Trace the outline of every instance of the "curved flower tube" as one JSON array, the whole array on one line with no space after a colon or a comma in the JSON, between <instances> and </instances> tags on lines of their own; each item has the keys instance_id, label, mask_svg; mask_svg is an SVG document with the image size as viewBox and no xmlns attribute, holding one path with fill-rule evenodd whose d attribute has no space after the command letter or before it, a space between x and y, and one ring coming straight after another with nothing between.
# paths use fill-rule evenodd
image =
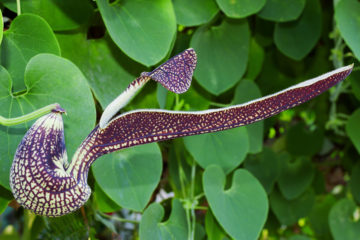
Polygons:
<instances>
[{"instance_id":1,"label":"curved flower tube","mask_svg":"<svg viewBox=\"0 0 360 240\"><path fill-rule=\"evenodd\" d=\"M128 112L111 119L129 100L141 86L151 79L159 82L168 89L177 93L186 91L190 85L191 79L196 63L196 55L193 49L188 49L149 73L144 73L137 79L116 99L105 110L100 122L82 143L76 152L70 164L68 164L64 140L64 132L61 114L63 110L58 108L51 113L38 119L29 130L18 147L11 170L10 183L14 196L21 205L33 211L37 214L49 216L60 216L74 211L81 207L89 198L91 190L87 183L88 172L92 163L102 155L137 145L166 140L181 137L219 131L246 125L267 118L312 99L344 79L351 73L353 65L346 66L293 86L277 93L242 104L224 108L193 112L172 111L153 109L145 109Z\"/></svg>"}]
</instances>

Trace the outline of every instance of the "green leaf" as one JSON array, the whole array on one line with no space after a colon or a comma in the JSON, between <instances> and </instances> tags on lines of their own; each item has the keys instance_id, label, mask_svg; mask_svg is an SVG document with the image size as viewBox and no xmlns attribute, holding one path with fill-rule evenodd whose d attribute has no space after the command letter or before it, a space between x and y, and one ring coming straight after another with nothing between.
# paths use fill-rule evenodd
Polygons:
<instances>
[{"instance_id":1,"label":"green leaf","mask_svg":"<svg viewBox=\"0 0 360 240\"><path fill-rule=\"evenodd\" d=\"M272 210L281 224L286 225L291 225L297 222L301 218L307 216L311 210L315 200L315 195L314 190L310 189L304 193L298 198L291 200L287 200L281 195L279 191L273 191L270 197L270 205Z\"/></svg>"},{"instance_id":2,"label":"green leaf","mask_svg":"<svg viewBox=\"0 0 360 240\"><path fill-rule=\"evenodd\" d=\"M38 15L42 17L49 23L53 30L60 31L73 29L78 28L81 24L85 24L90 18L93 12L93 8L90 1L86 0L60 0L62 1L54 0L49 0L45 1L39 0L21 0L21 13L33 13ZM7 7L16 13L16 0L2 0L6 7Z\"/></svg>"},{"instance_id":3,"label":"green leaf","mask_svg":"<svg viewBox=\"0 0 360 240\"><path fill-rule=\"evenodd\" d=\"M358 162L353 168L351 174L350 183L349 183L352 194L354 198L357 203L360 203L360 184L359 186L360 178L360 163Z\"/></svg>"},{"instance_id":4,"label":"green leaf","mask_svg":"<svg viewBox=\"0 0 360 240\"><path fill-rule=\"evenodd\" d=\"M359 44L360 40L360 32L358 31L360 27L360 20L359 16L360 8L360 3L356 0L342 0L337 2L335 6L335 17L336 23L339 29L342 36L347 44L353 52L357 59L360 60L360 48Z\"/></svg>"},{"instance_id":5,"label":"green leaf","mask_svg":"<svg viewBox=\"0 0 360 240\"><path fill-rule=\"evenodd\" d=\"M8 205L11 201L11 200L4 198L1 196L0 197L0 214L2 214L8 206Z\"/></svg>"},{"instance_id":6,"label":"green leaf","mask_svg":"<svg viewBox=\"0 0 360 240\"><path fill-rule=\"evenodd\" d=\"M286 147L288 152L293 155L300 156L311 156L319 152L321 149L324 139L323 131L319 128L313 131L309 131L303 122L301 122L290 128L286 136Z\"/></svg>"},{"instance_id":7,"label":"green leaf","mask_svg":"<svg viewBox=\"0 0 360 240\"><path fill-rule=\"evenodd\" d=\"M346 130L347 134L351 140L354 146L360 154L360 133L358 130L360 119L360 109L356 109L358 110L354 111L348 120L346 126Z\"/></svg>"},{"instance_id":8,"label":"green leaf","mask_svg":"<svg viewBox=\"0 0 360 240\"><path fill-rule=\"evenodd\" d=\"M264 0L216 0L220 8L228 17L235 18L244 18L255 13L256 13L264 7L266 1Z\"/></svg>"},{"instance_id":9,"label":"green leaf","mask_svg":"<svg viewBox=\"0 0 360 240\"><path fill-rule=\"evenodd\" d=\"M283 23L277 23L275 27L274 37L275 43L277 47L282 53L291 58L295 60L302 60L314 47L320 38L322 25L322 13L321 6L319 0L307 0L302 15L295 21Z\"/></svg>"},{"instance_id":10,"label":"green leaf","mask_svg":"<svg viewBox=\"0 0 360 240\"><path fill-rule=\"evenodd\" d=\"M315 204L309 215L309 221L311 228L315 231L316 235L319 239L331 239L331 235L329 226L328 221L328 216L331 208L334 204L336 202L336 198L332 195L326 195L324 196L317 196Z\"/></svg>"},{"instance_id":11,"label":"green leaf","mask_svg":"<svg viewBox=\"0 0 360 240\"><path fill-rule=\"evenodd\" d=\"M262 69L265 55L265 53L262 47L258 44L254 38L252 38L250 43L249 56L247 71L245 77L245 79L255 80L257 76L258 76Z\"/></svg>"},{"instance_id":12,"label":"green leaf","mask_svg":"<svg viewBox=\"0 0 360 240\"><path fill-rule=\"evenodd\" d=\"M27 91L15 97L11 91L11 78L5 68L0 67L0 116L17 117L33 111L41 107L57 102L65 109L68 114L64 116L65 134L65 140L67 147L67 151L70 159L81 142L93 128L95 123L95 107L91 92L84 76L74 64L67 60L51 54L39 54L31 59L26 67L25 76L25 83ZM0 184L9 189L9 176L10 168L15 151L18 145L32 122L10 127L0 126L0 160L1 164L0 173Z\"/></svg>"},{"instance_id":13,"label":"green leaf","mask_svg":"<svg viewBox=\"0 0 360 240\"><path fill-rule=\"evenodd\" d=\"M123 52L136 61L148 66L154 65L165 58L170 49L176 33L176 20L171 1L169 0L155 0L151 1L143 0L119 1L112 4L105 0L96 0L97 4L103 19L113 41L121 48Z\"/></svg>"},{"instance_id":14,"label":"green leaf","mask_svg":"<svg viewBox=\"0 0 360 240\"><path fill-rule=\"evenodd\" d=\"M65 33L57 33L56 35L61 47L62 56L66 57L76 64L82 71L87 78L96 98L104 108L124 90L128 85L132 81L143 71L146 69L123 54L108 36L98 39L93 39L87 40L85 31L77 31L79 32Z\"/></svg>"},{"instance_id":15,"label":"green leaf","mask_svg":"<svg viewBox=\"0 0 360 240\"><path fill-rule=\"evenodd\" d=\"M306 157L301 157L297 158L293 161L289 155L288 157L284 159L282 170L278 181L280 189L283 195L287 200L291 200L297 198L306 191L311 184L314 177L314 168L312 164L310 159Z\"/></svg>"},{"instance_id":16,"label":"green leaf","mask_svg":"<svg viewBox=\"0 0 360 240\"><path fill-rule=\"evenodd\" d=\"M360 71L353 71L349 77L349 79L351 83L352 92L359 101L360 99Z\"/></svg>"},{"instance_id":17,"label":"green leaf","mask_svg":"<svg viewBox=\"0 0 360 240\"><path fill-rule=\"evenodd\" d=\"M204 228L200 223L196 222L195 225L195 232L194 236L195 235L194 239L204 239L205 235L205 230Z\"/></svg>"},{"instance_id":18,"label":"green leaf","mask_svg":"<svg viewBox=\"0 0 360 240\"><path fill-rule=\"evenodd\" d=\"M194 87L190 87L189 90L184 93L180 95L180 99L185 101L185 102L184 106L187 111L204 110L209 108L210 104L210 102L209 100L205 98L205 94L198 92Z\"/></svg>"},{"instance_id":19,"label":"green leaf","mask_svg":"<svg viewBox=\"0 0 360 240\"><path fill-rule=\"evenodd\" d=\"M359 219L354 220L354 212L360 210L356 206L354 202L345 198L338 201L332 208L329 215L329 223L331 232L334 240L340 240L344 239L349 240L355 240L359 238L360 234L360 223Z\"/></svg>"},{"instance_id":20,"label":"green leaf","mask_svg":"<svg viewBox=\"0 0 360 240\"><path fill-rule=\"evenodd\" d=\"M109 213L114 212L121 209L122 208L118 205L112 200L106 194L101 188L98 184L95 183L94 192L93 191L94 198L97 204L98 209L102 212Z\"/></svg>"},{"instance_id":21,"label":"green leaf","mask_svg":"<svg viewBox=\"0 0 360 240\"><path fill-rule=\"evenodd\" d=\"M223 231L221 227L216 220L213 215L210 209L206 212L205 221L205 228L208 239L209 240L218 240L223 239L226 235Z\"/></svg>"},{"instance_id":22,"label":"green leaf","mask_svg":"<svg viewBox=\"0 0 360 240\"><path fill-rule=\"evenodd\" d=\"M279 176L281 171L281 165L279 157L269 148L265 147L261 153L255 156L251 155L247 158L243 166L256 177L261 183L267 193L271 192L275 183Z\"/></svg>"},{"instance_id":23,"label":"green leaf","mask_svg":"<svg viewBox=\"0 0 360 240\"><path fill-rule=\"evenodd\" d=\"M299 17L303 10L305 6L305 0L288 0L284 1L274 0L267 0L266 4L265 5L257 15L262 18L267 20L279 22L284 22L296 20Z\"/></svg>"},{"instance_id":24,"label":"green leaf","mask_svg":"<svg viewBox=\"0 0 360 240\"><path fill-rule=\"evenodd\" d=\"M246 128L242 127L243 128L237 128L220 132L204 134L195 136L192 136L184 138L184 142L187 149L191 154L199 165L204 168L214 164L220 167L227 173L231 172L235 168L240 165L245 158L248 152L249 146L248 134Z\"/></svg>"},{"instance_id":25,"label":"green leaf","mask_svg":"<svg viewBox=\"0 0 360 240\"><path fill-rule=\"evenodd\" d=\"M261 93L258 87L255 82L248 80L244 79L238 85L235 90L234 98L231 105L234 105L244 103L261 97ZM260 121L246 126L248 132L249 142L249 153L256 153L261 152L263 144L263 140L264 136L263 137L264 127L264 121Z\"/></svg>"},{"instance_id":26,"label":"green leaf","mask_svg":"<svg viewBox=\"0 0 360 240\"><path fill-rule=\"evenodd\" d=\"M1 47L1 65L5 67L9 72L13 80L13 87L14 91L20 91L25 89L24 81L24 73L27 62L35 55L41 53L50 53L60 55L60 50L59 45L50 27L44 19L36 15L30 14L22 14L13 20L8 30L4 32L4 38Z\"/></svg>"},{"instance_id":27,"label":"green leaf","mask_svg":"<svg viewBox=\"0 0 360 240\"><path fill-rule=\"evenodd\" d=\"M164 210L162 206L158 203L154 203L149 206L144 212L141 219L139 230L140 235L140 239L146 240L163 239L188 239L188 233L186 217L186 213L178 199L173 199L172 204L172 210L169 218L166 222L161 222L164 216Z\"/></svg>"},{"instance_id":28,"label":"green leaf","mask_svg":"<svg viewBox=\"0 0 360 240\"><path fill-rule=\"evenodd\" d=\"M235 85L241 78L245 72L248 59L250 37L250 33L247 21L245 20L232 20L226 19L218 26L206 26L198 28L192 37L190 45L196 50L198 57L198 64L194 74L197 81L207 90L213 94L218 95Z\"/></svg>"},{"instance_id":29,"label":"green leaf","mask_svg":"<svg viewBox=\"0 0 360 240\"><path fill-rule=\"evenodd\" d=\"M184 26L195 26L204 24L210 21L219 11L217 6L215 0L199 0L195 1L189 0L173 0L174 9L176 17L177 23Z\"/></svg>"},{"instance_id":30,"label":"green leaf","mask_svg":"<svg viewBox=\"0 0 360 240\"><path fill-rule=\"evenodd\" d=\"M103 156L94 163L92 167L95 179L104 192L117 204L123 207L137 211L142 211L146 206L154 190L159 183L162 170L162 158L160 150L156 143L153 143L126 149L110 154Z\"/></svg>"},{"instance_id":31,"label":"green leaf","mask_svg":"<svg viewBox=\"0 0 360 240\"><path fill-rule=\"evenodd\" d=\"M237 239L257 239L265 223L268 211L268 203L266 194L259 181L247 171L243 169L239 169L234 172L232 182L232 186L226 190L224 189L226 178L225 174L220 167L213 165L206 168L203 177L203 183L205 195L209 203L211 209L218 222L231 237Z\"/></svg>"}]
</instances>

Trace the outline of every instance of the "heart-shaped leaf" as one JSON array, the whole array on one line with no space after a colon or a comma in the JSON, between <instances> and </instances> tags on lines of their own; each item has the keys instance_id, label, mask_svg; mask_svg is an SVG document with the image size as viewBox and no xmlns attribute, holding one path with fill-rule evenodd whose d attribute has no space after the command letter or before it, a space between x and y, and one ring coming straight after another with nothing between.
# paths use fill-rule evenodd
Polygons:
<instances>
[{"instance_id":1,"label":"heart-shaped leaf","mask_svg":"<svg viewBox=\"0 0 360 240\"><path fill-rule=\"evenodd\" d=\"M252 39L250 43L249 56L246 74L244 79L255 80L258 75L259 75L262 69L265 55L264 49L254 40L256 39Z\"/></svg>"},{"instance_id":2,"label":"heart-shaped leaf","mask_svg":"<svg viewBox=\"0 0 360 240\"><path fill-rule=\"evenodd\" d=\"M33 111L39 108L55 102L59 103L69 113L64 117L65 129L65 139L68 154L71 157L81 142L88 134L94 126L95 120L95 107L91 92L85 78L79 69L74 64L69 61L57 56L49 54L39 54L31 59L26 67L25 78L26 92L18 93L16 96L11 90L12 79L4 67L0 67L0 116L17 117ZM10 190L9 177L10 167L17 147L24 135L28 127L33 123L31 122L11 127L0 126L0 160L1 164L0 173L0 184Z\"/></svg>"},{"instance_id":3,"label":"heart-shaped leaf","mask_svg":"<svg viewBox=\"0 0 360 240\"><path fill-rule=\"evenodd\" d=\"M104 192L117 204L123 207L137 211L142 211L146 206L155 188L159 183L162 170L162 158L160 150L156 143L153 143L126 149L110 154L103 156L94 163L92 167L95 179Z\"/></svg>"},{"instance_id":4,"label":"heart-shaped leaf","mask_svg":"<svg viewBox=\"0 0 360 240\"><path fill-rule=\"evenodd\" d=\"M220 8L228 17L235 18L244 18L257 12L262 9L265 4L266 0L251 0L253 1L245 0L216 0Z\"/></svg>"},{"instance_id":5,"label":"heart-shaped leaf","mask_svg":"<svg viewBox=\"0 0 360 240\"><path fill-rule=\"evenodd\" d=\"M110 213L113 212L117 211L122 208L118 205L111 199L109 197L101 188L97 183L95 183L94 192L93 191L94 196L98 209L102 212Z\"/></svg>"},{"instance_id":6,"label":"heart-shaped leaf","mask_svg":"<svg viewBox=\"0 0 360 240\"><path fill-rule=\"evenodd\" d=\"M249 80L243 79L236 88L234 98L232 102L233 105L245 103L253 99L259 98L261 97L261 93L255 82ZM264 121L259 121L247 126L246 127L248 132L249 142L249 153L257 153L262 150L263 140L264 125Z\"/></svg>"},{"instance_id":7,"label":"heart-shaped leaf","mask_svg":"<svg viewBox=\"0 0 360 240\"><path fill-rule=\"evenodd\" d=\"M279 176L281 171L281 165L279 157L269 148L264 148L262 152L256 156L250 155L246 160L244 164L245 168L253 174L261 183L267 193L271 192L275 183Z\"/></svg>"},{"instance_id":8,"label":"heart-shaped leaf","mask_svg":"<svg viewBox=\"0 0 360 240\"><path fill-rule=\"evenodd\" d=\"M196 79L205 89L214 94L218 95L235 85L241 78L245 72L248 59L249 46L250 40L250 33L247 21L245 20L232 20L226 19L218 26L206 26L198 28L192 37L190 45L195 49L198 55L198 65L194 73Z\"/></svg>"},{"instance_id":9,"label":"heart-shaped leaf","mask_svg":"<svg viewBox=\"0 0 360 240\"><path fill-rule=\"evenodd\" d=\"M144 212L141 219L139 233L140 231L140 239L148 240L161 239L188 239L188 231L185 211L182 206L178 199L173 199L172 204L172 210L169 218L166 222L161 222L164 216L164 210L162 206L158 203L154 203L149 206Z\"/></svg>"},{"instance_id":10,"label":"heart-shaped leaf","mask_svg":"<svg viewBox=\"0 0 360 240\"><path fill-rule=\"evenodd\" d=\"M123 52L136 61L148 66L154 65L163 59L169 51L176 33L176 20L171 1L169 0L155 0L151 1L143 0L135 0L111 3L107 0L96 0L97 4L108 31L114 42L121 48ZM157 16L155 17L148 17L150 16Z\"/></svg>"},{"instance_id":11,"label":"heart-shaped leaf","mask_svg":"<svg viewBox=\"0 0 360 240\"><path fill-rule=\"evenodd\" d=\"M236 170L233 175L232 186L226 190L224 189L226 176L220 167L213 165L206 168L203 177L203 183L205 195L212 211L219 223L230 236L236 239L257 239L265 222L268 211L268 204L266 192L256 178L251 175L248 171L241 169Z\"/></svg>"},{"instance_id":12,"label":"heart-shaped leaf","mask_svg":"<svg viewBox=\"0 0 360 240\"><path fill-rule=\"evenodd\" d=\"M49 0L45 1L39 0L22 0L21 3L21 13L32 13L37 14L45 19L50 25L54 30L58 31L69 30L77 28L82 24L87 22L91 16L93 12L93 8L90 1L84 0L60 0L62 1L54 0ZM2 0L5 6L15 12L17 11L17 5L16 1L12 0Z\"/></svg>"},{"instance_id":13,"label":"heart-shaped leaf","mask_svg":"<svg viewBox=\"0 0 360 240\"><path fill-rule=\"evenodd\" d=\"M195 26L203 24L209 22L219 11L219 10L214 0L200 0L196 1L190 0L174 0L173 3L176 16L177 23L184 26Z\"/></svg>"},{"instance_id":14,"label":"heart-shaped leaf","mask_svg":"<svg viewBox=\"0 0 360 240\"><path fill-rule=\"evenodd\" d=\"M360 27L360 20L359 15L360 9L360 5L359 1L355 0L342 0L337 2L335 6L335 19L342 36L347 44L353 52L359 61L360 59L360 48L359 44L360 40L360 33L358 30Z\"/></svg>"},{"instance_id":15,"label":"heart-shaped leaf","mask_svg":"<svg viewBox=\"0 0 360 240\"><path fill-rule=\"evenodd\" d=\"M354 219L354 212L359 210L354 202L348 199L344 198L336 203L332 208L329 214L329 222L330 228L332 235L335 240L344 240L342 239L351 240L357 240L360 235L360 224L359 217L356 219Z\"/></svg>"},{"instance_id":16,"label":"heart-shaped leaf","mask_svg":"<svg viewBox=\"0 0 360 240\"><path fill-rule=\"evenodd\" d=\"M286 199L291 200L296 198L300 196L311 184L314 177L314 168L312 164L310 159L305 157L299 157L292 161L291 157L289 155L283 159L281 174L280 174L278 182L279 183L279 187L283 195Z\"/></svg>"},{"instance_id":17,"label":"heart-shaped leaf","mask_svg":"<svg viewBox=\"0 0 360 240\"><path fill-rule=\"evenodd\" d=\"M135 62L122 53L118 48L111 40L108 36L98 39L87 39L86 32L84 31L79 31L71 34L65 33L57 33L56 36L60 44L62 56L66 57L76 64L82 71L87 78L96 98L104 108L124 90L128 85L132 81L142 72L145 70L143 66Z\"/></svg>"},{"instance_id":18,"label":"heart-shaped leaf","mask_svg":"<svg viewBox=\"0 0 360 240\"><path fill-rule=\"evenodd\" d=\"M8 30L4 32L4 38L1 47L1 65L7 69L12 78L14 91L21 91L25 89L24 80L24 73L27 62L35 55L41 53L50 53L60 55L60 50L59 45L52 30L45 20L36 15L30 14L22 14L13 20Z\"/></svg>"},{"instance_id":19,"label":"heart-shaped leaf","mask_svg":"<svg viewBox=\"0 0 360 240\"><path fill-rule=\"evenodd\" d=\"M276 24L275 28L274 37L275 43L278 48L282 53L291 58L295 60L300 60L304 58L313 48L316 44L319 39L321 34L322 22L322 15L321 6L319 0L311 0L306 2L305 7L302 14L296 21L281 23Z\"/></svg>"},{"instance_id":20,"label":"heart-shaped leaf","mask_svg":"<svg viewBox=\"0 0 360 240\"><path fill-rule=\"evenodd\" d=\"M271 193L270 198L270 205L272 210L281 224L287 225L291 225L297 222L297 220L301 218L306 216L311 210L315 200L315 195L314 190L310 189L304 193L298 198L291 200L287 200L281 195L279 191L275 190Z\"/></svg>"},{"instance_id":21,"label":"heart-shaped leaf","mask_svg":"<svg viewBox=\"0 0 360 240\"><path fill-rule=\"evenodd\" d=\"M331 235L329 226L328 221L328 217L330 210L335 203L336 202L336 198L332 195L327 195L323 196L319 195L321 196L317 196L315 204L309 215L309 221L311 228L315 231L316 235L319 239L331 239Z\"/></svg>"},{"instance_id":22,"label":"heart-shaped leaf","mask_svg":"<svg viewBox=\"0 0 360 240\"><path fill-rule=\"evenodd\" d=\"M295 20L299 17L303 10L305 5L305 0L288 0L284 1L272 0L267 0L266 4L265 5L257 15L262 18L267 20L279 22L285 22Z\"/></svg>"},{"instance_id":23,"label":"heart-shaped leaf","mask_svg":"<svg viewBox=\"0 0 360 240\"><path fill-rule=\"evenodd\" d=\"M249 143L248 136L246 128L236 128L230 130L219 132L199 135L195 136L187 137L184 140L185 145L188 150L194 158L199 165L204 168L214 164L220 167L227 173L231 172L235 168L240 165L245 158L248 152L249 147Z\"/></svg>"},{"instance_id":24,"label":"heart-shaped leaf","mask_svg":"<svg viewBox=\"0 0 360 240\"><path fill-rule=\"evenodd\" d=\"M360 154L360 133L358 130L358 128L360 120L360 109L356 109L358 110L354 111L348 120L346 126L346 130L347 134L351 140L354 146Z\"/></svg>"}]
</instances>

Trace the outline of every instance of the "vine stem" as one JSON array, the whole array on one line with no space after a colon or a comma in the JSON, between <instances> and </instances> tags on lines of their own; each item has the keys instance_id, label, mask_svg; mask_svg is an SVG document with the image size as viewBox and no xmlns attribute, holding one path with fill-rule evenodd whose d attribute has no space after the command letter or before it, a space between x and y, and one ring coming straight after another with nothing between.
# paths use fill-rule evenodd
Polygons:
<instances>
[{"instance_id":1,"label":"vine stem","mask_svg":"<svg viewBox=\"0 0 360 240\"><path fill-rule=\"evenodd\" d=\"M16 0L17 10L17 15L19 16L21 13L21 7L20 0Z\"/></svg>"},{"instance_id":2,"label":"vine stem","mask_svg":"<svg viewBox=\"0 0 360 240\"><path fill-rule=\"evenodd\" d=\"M31 234L31 230L35 219L36 217L36 215L30 211L29 210L25 210L24 213L24 227L22 237L21 239L25 240L30 239Z\"/></svg>"},{"instance_id":3,"label":"vine stem","mask_svg":"<svg viewBox=\"0 0 360 240\"><path fill-rule=\"evenodd\" d=\"M195 194L195 189L196 165L195 159L193 159L193 162L191 172L191 191L190 195L192 204L191 209L192 226L191 231L191 238L192 240L195 239L195 233L196 221L195 208L197 204L195 203L198 202L194 200Z\"/></svg>"},{"instance_id":4,"label":"vine stem","mask_svg":"<svg viewBox=\"0 0 360 240\"><path fill-rule=\"evenodd\" d=\"M0 116L0 125L9 126L17 125L31 120L35 119L44 115L51 112L52 111L60 108L60 105L56 103L54 103L34 111L30 113L19 117L13 118L6 118L2 116Z\"/></svg>"}]
</instances>

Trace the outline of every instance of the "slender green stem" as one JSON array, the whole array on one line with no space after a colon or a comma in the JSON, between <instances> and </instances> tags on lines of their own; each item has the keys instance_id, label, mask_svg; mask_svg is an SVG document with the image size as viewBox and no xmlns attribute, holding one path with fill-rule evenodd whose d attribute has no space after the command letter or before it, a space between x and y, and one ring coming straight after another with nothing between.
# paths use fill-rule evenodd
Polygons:
<instances>
[{"instance_id":1,"label":"slender green stem","mask_svg":"<svg viewBox=\"0 0 360 240\"><path fill-rule=\"evenodd\" d=\"M186 213L186 217L188 230L188 240L192 240L192 234L191 227L192 229L191 225L190 212L189 214L190 209L185 209Z\"/></svg>"},{"instance_id":2,"label":"slender green stem","mask_svg":"<svg viewBox=\"0 0 360 240\"><path fill-rule=\"evenodd\" d=\"M53 110L60 108L60 105L56 103L55 104L51 104L28 114L19 117L13 118L7 118L0 116L0 125L9 126L17 125L31 120L35 119L48 113L52 111Z\"/></svg>"},{"instance_id":3,"label":"slender green stem","mask_svg":"<svg viewBox=\"0 0 360 240\"><path fill-rule=\"evenodd\" d=\"M19 16L21 13L21 7L20 0L16 0L17 8L17 15Z\"/></svg>"},{"instance_id":4,"label":"slender green stem","mask_svg":"<svg viewBox=\"0 0 360 240\"><path fill-rule=\"evenodd\" d=\"M103 213L99 211L98 213L103 217L107 218L108 219L120 222L126 222L135 224L139 224L139 221L127 219L115 216L111 216Z\"/></svg>"},{"instance_id":5,"label":"slender green stem","mask_svg":"<svg viewBox=\"0 0 360 240\"><path fill-rule=\"evenodd\" d=\"M191 172L191 191L190 195L192 203L191 210L191 218L192 222L191 235L191 240L194 240L195 238L196 216L195 213L195 208L197 204L197 202L194 198L195 192L195 180L196 174L195 176L196 170L196 163L194 159L193 158L193 162Z\"/></svg>"},{"instance_id":6,"label":"slender green stem","mask_svg":"<svg viewBox=\"0 0 360 240\"><path fill-rule=\"evenodd\" d=\"M179 151L176 151L176 156L178 164L178 171L179 177L181 188L182 195L185 200L187 193L186 195L185 186L184 180L185 176L184 170L183 170L180 158L181 158Z\"/></svg>"},{"instance_id":7,"label":"slender green stem","mask_svg":"<svg viewBox=\"0 0 360 240\"><path fill-rule=\"evenodd\" d=\"M36 217L36 215L29 210L25 210L24 213L24 225L22 237L21 239L26 240L30 239L32 226L34 221Z\"/></svg>"}]
</instances>

